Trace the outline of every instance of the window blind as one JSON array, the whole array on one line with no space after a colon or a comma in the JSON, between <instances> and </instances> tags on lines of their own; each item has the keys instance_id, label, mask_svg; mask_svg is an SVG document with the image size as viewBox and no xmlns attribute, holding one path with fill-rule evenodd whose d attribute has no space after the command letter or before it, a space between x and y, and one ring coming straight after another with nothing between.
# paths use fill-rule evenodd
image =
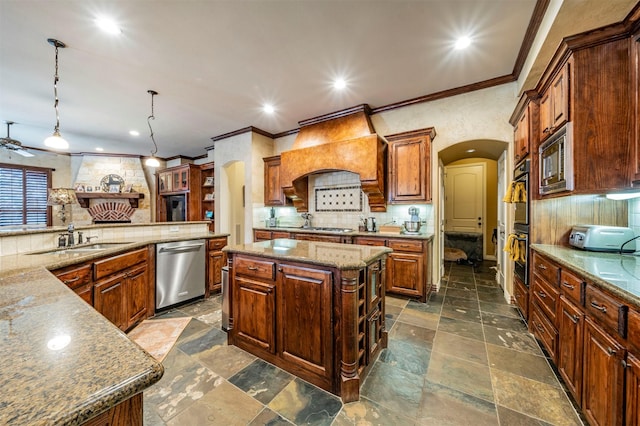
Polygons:
<instances>
[{"instance_id":1,"label":"window blind","mask_svg":"<svg viewBox=\"0 0 640 426\"><path fill-rule=\"evenodd\" d=\"M32 224L50 225L49 212L47 205L47 190L50 186L51 169L5 165L0 165L0 226Z\"/></svg>"}]
</instances>

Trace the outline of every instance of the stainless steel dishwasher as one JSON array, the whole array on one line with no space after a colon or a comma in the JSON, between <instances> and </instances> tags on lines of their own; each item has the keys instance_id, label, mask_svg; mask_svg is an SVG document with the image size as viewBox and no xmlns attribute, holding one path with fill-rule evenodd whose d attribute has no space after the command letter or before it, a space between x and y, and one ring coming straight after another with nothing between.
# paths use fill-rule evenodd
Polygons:
<instances>
[{"instance_id":1,"label":"stainless steel dishwasher","mask_svg":"<svg viewBox=\"0 0 640 426\"><path fill-rule=\"evenodd\" d=\"M160 309L175 305L205 295L205 240L200 239L158 244L156 246L156 309Z\"/></svg>"}]
</instances>

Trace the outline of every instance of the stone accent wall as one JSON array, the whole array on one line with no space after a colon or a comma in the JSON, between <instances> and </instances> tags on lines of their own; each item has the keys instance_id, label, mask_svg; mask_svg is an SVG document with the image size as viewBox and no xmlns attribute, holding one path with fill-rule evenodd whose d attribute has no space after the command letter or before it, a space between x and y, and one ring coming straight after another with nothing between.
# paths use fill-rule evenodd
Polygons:
<instances>
[{"instance_id":1,"label":"stone accent wall","mask_svg":"<svg viewBox=\"0 0 640 426\"><path fill-rule=\"evenodd\" d=\"M112 174L120 175L124 180L124 185L132 185L132 192L144 193L144 198L139 201L139 206L130 218L132 223L151 223L151 197L149 186L143 169L141 157L117 157L84 155L71 187L78 185L91 186L94 192L98 188L103 177ZM72 206L72 222L77 225L86 225L92 223L92 218L88 210L76 204ZM113 202L113 199L98 199L90 199L90 207L107 202Z\"/></svg>"}]
</instances>

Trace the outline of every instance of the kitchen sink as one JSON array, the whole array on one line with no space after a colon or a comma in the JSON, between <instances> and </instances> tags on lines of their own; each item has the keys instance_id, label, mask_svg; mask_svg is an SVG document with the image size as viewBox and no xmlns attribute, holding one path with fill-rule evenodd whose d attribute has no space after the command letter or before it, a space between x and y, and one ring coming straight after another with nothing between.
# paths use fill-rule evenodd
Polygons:
<instances>
[{"instance_id":1,"label":"kitchen sink","mask_svg":"<svg viewBox=\"0 0 640 426\"><path fill-rule=\"evenodd\" d=\"M337 232L343 233L352 232L353 232L353 229L347 228L327 227L310 227L308 228L301 228L303 229L315 231Z\"/></svg>"},{"instance_id":2,"label":"kitchen sink","mask_svg":"<svg viewBox=\"0 0 640 426\"><path fill-rule=\"evenodd\" d=\"M121 242L117 243L103 243L85 244L51 250L34 252L28 254L35 255L60 255L72 253L77 253L94 252L108 249L130 244L130 242Z\"/></svg>"}]
</instances>

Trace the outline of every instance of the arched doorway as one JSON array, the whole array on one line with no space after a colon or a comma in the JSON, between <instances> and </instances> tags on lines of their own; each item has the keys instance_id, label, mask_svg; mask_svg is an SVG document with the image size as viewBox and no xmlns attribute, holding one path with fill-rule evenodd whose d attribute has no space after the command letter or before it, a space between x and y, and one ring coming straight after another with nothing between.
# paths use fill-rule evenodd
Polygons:
<instances>
[{"instance_id":1,"label":"arched doorway","mask_svg":"<svg viewBox=\"0 0 640 426\"><path fill-rule=\"evenodd\" d=\"M220 194L217 198L216 207L216 222L220 222L219 232L228 233L230 234L228 241L230 245L240 244L244 243L244 237L245 207L246 203L245 196L245 163L241 161L233 161L224 165L220 185Z\"/></svg>"}]
</instances>

